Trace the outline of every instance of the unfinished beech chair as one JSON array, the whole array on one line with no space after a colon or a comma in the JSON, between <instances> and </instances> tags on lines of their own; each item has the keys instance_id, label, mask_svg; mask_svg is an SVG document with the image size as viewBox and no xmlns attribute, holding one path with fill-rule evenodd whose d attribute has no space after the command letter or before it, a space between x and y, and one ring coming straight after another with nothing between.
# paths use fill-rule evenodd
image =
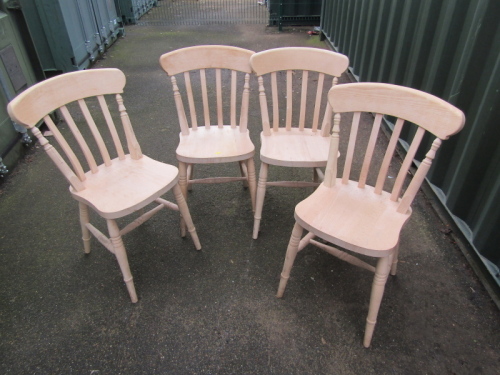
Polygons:
<instances>
[{"instance_id":1,"label":"unfinished beech chair","mask_svg":"<svg viewBox=\"0 0 500 375\"><path fill-rule=\"evenodd\" d=\"M402 228L411 215L411 204L429 169L442 140L460 131L465 121L463 113L452 105L427 93L413 89L383 83L356 83L336 86L327 94L335 115L328 164L326 168L324 181L313 194L298 204L295 209L295 224L288 246L277 297L282 297L297 252L310 243L345 261L375 273L371 294L364 339L364 346L369 348L385 286L389 273L395 275L398 258L399 237ZM367 185L367 178L378 134L384 115L396 117L395 125L377 176L375 186ZM416 124L416 131L390 193L384 190L388 175L389 166L405 121ZM356 181L350 176L355 152L356 139L361 112L372 112L375 116L359 177ZM342 178L336 178L339 137L340 113L353 112L353 119ZM436 137L405 191L401 193L414 157L426 130ZM376 268L348 253L315 240L315 236L351 252L378 258ZM301 239L303 229L310 232Z\"/></svg>"},{"instance_id":2,"label":"unfinished beech chair","mask_svg":"<svg viewBox=\"0 0 500 375\"><path fill-rule=\"evenodd\" d=\"M257 240L261 220L266 190L266 186L276 186L295 187L318 186L323 177L322 169L327 164L332 113L331 109L326 99L326 93L329 88L337 84L338 78L348 67L349 62L346 56L331 51L313 48L289 47L268 50L254 54L250 60L252 68L258 77L262 124L260 157L261 164L258 182L255 213L254 218L253 238ZM267 181L269 165L309 168L313 168L313 181ZM264 81L270 84L272 115L270 119Z\"/></svg>"},{"instance_id":3,"label":"unfinished beech chair","mask_svg":"<svg viewBox=\"0 0 500 375\"><path fill-rule=\"evenodd\" d=\"M95 69L64 74L42 82L26 90L9 103L8 112L13 120L31 130L52 160L70 183L70 194L79 202L80 218L83 235L84 253L90 253L90 234L94 235L117 259L132 302L138 301L122 236L143 223L163 208L179 210L198 251L201 247L188 208L178 184L178 168L153 160L143 154L132 129L121 95L126 82L125 76L119 69ZM156 206L122 229L117 226L116 219L129 215L155 202ZM47 140L36 126L43 119L68 160L69 166L61 155ZM109 233L109 238L90 223L88 206L105 219ZM58 108L72 134L64 136L49 115ZM115 126L113 118L121 118L128 154L120 141L119 131ZM115 109L111 112L104 95L116 95ZM173 189L177 205L159 197ZM85 172L77 154L82 154L90 170ZM113 147L117 157L112 158L108 149ZM110 142L104 142L104 135L110 135ZM78 145L73 152L70 144ZM97 148L100 152L93 154L93 148Z\"/></svg>"},{"instance_id":4,"label":"unfinished beech chair","mask_svg":"<svg viewBox=\"0 0 500 375\"><path fill-rule=\"evenodd\" d=\"M256 149L250 139L248 128L249 82L251 70L249 61L254 52L249 50L229 46L208 45L184 48L163 54L160 58L160 65L171 78L175 102L180 125L180 142L176 151L176 155L179 162L180 178L179 183L186 198L188 187L196 183L220 183L236 181L244 181L244 186L248 186L253 210L255 209L256 180L253 156ZM242 177L214 177L193 179L194 164L229 163L238 161ZM188 118L181 95L183 91L187 100L189 111ZM239 114L238 120L238 103L240 99Z\"/></svg>"}]
</instances>

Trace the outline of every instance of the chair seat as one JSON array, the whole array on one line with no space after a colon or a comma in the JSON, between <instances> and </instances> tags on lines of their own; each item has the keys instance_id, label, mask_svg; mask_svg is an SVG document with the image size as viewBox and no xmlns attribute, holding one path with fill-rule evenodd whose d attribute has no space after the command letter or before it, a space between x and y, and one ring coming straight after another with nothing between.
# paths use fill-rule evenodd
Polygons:
<instances>
[{"instance_id":1,"label":"chair seat","mask_svg":"<svg viewBox=\"0 0 500 375\"><path fill-rule=\"evenodd\" d=\"M90 171L85 174L86 178L84 182L85 189L77 192L70 186L70 191L74 198L92 207L103 217L107 219L114 219L124 216L140 209L153 201L168 191L177 183L178 169L174 166L159 162L145 156L138 160L132 160L128 154L124 160L114 159L111 166L99 165L98 172L94 174Z\"/></svg>"},{"instance_id":2,"label":"chair seat","mask_svg":"<svg viewBox=\"0 0 500 375\"><path fill-rule=\"evenodd\" d=\"M224 125L221 129L217 126L212 126L208 129L200 126L196 130L190 129L190 134L187 136L180 134L180 142L176 151L177 157L179 161L187 163L217 163L247 160L253 156L255 148L249 137L249 131L241 132L238 126L234 128L228 125Z\"/></svg>"},{"instance_id":3,"label":"chair seat","mask_svg":"<svg viewBox=\"0 0 500 375\"><path fill-rule=\"evenodd\" d=\"M355 252L371 256L380 257L388 255L397 246L401 229L411 214L411 209L404 214L396 212L398 202L390 201L390 193L384 192L379 196L373 192L374 188L366 185L363 189L357 187L358 182L350 181L344 186L341 179L337 179L336 184L333 188L327 188L323 184L310 196L298 204L295 209L295 217L297 221L303 228L336 245Z\"/></svg>"},{"instance_id":4,"label":"chair seat","mask_svg":"<svg viewBox=\"0 0 500 375\"><path fill-rule=\"evenodd\" d=\"M284 128L280 128L276 131L272 130L270 136L266 136L261 132L261 144L260 157L263 162L273 165L292 167L322 167L326 166L328 157L330 141L330 137L321 137L320 131L314 132L310 129L304 129L301 131L295 128L288 130Z\"/></svg>"}]
</instances>

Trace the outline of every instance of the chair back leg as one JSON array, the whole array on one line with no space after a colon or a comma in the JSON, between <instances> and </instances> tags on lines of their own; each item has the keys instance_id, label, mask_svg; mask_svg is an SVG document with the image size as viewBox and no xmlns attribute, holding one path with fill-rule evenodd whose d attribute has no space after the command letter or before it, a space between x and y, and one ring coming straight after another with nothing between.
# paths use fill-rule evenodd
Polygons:
<instances>
[{"instance_id":1,"label":"chair back leg","mask_svg":"<svg viewBox=\"0 0 500 375\"><path fill-rule=\"evenodd\" d=\"M189 211L188 206L180 187L177 184L173 189L174 196L177 202L181 216L181 233L182 237L185 237L185 233L186 227L194 243L197 250L201 250L201 245L194 225ZM182 230L184 230L184 233L182 233Z\"/></svg>"},{"instance_id":2,"label":"chair back leg","mask_svg":"<svg viewBox=\"0 0 500 375\"><path fill-rule=\"evenodd\" d=\"M252 158L251 158L247 160L247 171L248 185L250 193L252 206L252 211L255 212L256 210L256 192L257 188L256 175L254 159Z\"/></svg>"}]
</instances>

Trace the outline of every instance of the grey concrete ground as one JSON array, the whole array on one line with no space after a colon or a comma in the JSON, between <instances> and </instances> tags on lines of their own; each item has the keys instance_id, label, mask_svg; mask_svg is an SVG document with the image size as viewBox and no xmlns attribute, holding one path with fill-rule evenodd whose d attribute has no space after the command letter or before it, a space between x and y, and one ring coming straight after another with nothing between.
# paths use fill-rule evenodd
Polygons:
<instances>
[{"instance_id":1,"label":"grey concrete ground","mask_svg":"<svg viewBox=\"0 0 500 375\"><path fill-rule=\"evenodd\" d=\"M159 215L124 238L139 297L138 304L131 304L114 257L95 241L90 256L83 255L77 207L67 191L67 184L36 145L0 189L0 276L0 373L5 374L440 374L498 374L500 366L500 314L447 231L447 227L433 211L429 199L419 194L414 204L414 214L402 235L399 274L388 282L371 349L364 349L362 341L372 274L350 266L311 246L299 254L283 300L274 298L287 244L293 223L293 206L312 191L308 189L268 189L260 239L251 240L252 218L248 194L239 184L197 185L189 196L189 205L204 250L196 252L190 239L179 238L177 215L169 212ZM126 28L126 36L116 43L95 67L118 67L127 75L125 102L144 153L158 160L174 164L178 127L169 81L157 64L160 54L181 47L200 44L228 44L256 50L285 46L326 46L302 29L290 29L280 34L263 26L233 26ZM254 90L250 116L251 135L258 149L259 111ZM291 178L303 177L301 170L270 170ZM236 168L216 166L217 173L237 173ZM211 171L199 168L200 175Z\"/></svg>"}]
</instances>

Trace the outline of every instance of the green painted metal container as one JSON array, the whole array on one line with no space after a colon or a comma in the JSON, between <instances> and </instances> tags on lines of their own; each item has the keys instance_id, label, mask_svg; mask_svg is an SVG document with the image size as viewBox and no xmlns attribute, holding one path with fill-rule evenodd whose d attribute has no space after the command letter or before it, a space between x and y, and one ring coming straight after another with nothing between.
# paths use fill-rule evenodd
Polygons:
<instances>
[{"instance_id":1,"label":"green painted metal container","mask_svg":"<svg viewBox=\"0 0 500 375\"><path fill-rule=\"evenodd\" d=\"M60 73L84 69L90 66L92 62L112 44L123 31L113 0L77 0L73 1L59 0L20 0L19 2L46 76L52 76Z\"/></svg>"},{"instance_id":2,"label":"green painted metal container","mask_svg":"<svg viewBox=\"0 0 500 375\"><path fill-rule=\"evenodd\" d=\"M122 19L125 24L136 24L139 19L153 7L157 5L158 0L115 0L116 7Z\"/></svg>"},{"instance_id":3,"label":"green painted metal container","mask_svg":"<svg viewBox=\"0 0 500 375\"><path fill-rule=\"evenodd\" d=\"M23 38L14 21L9 14L5 3L0 3L0 177L5 175L11 170L23 153L24 149L22 142L29 143L31 141L24 128L15 124L11 121L6 109L8 102L18 94L28 87L36 82L35 70L32 65L28 52L23 42Z\"/></svg>"}]
</instances>

